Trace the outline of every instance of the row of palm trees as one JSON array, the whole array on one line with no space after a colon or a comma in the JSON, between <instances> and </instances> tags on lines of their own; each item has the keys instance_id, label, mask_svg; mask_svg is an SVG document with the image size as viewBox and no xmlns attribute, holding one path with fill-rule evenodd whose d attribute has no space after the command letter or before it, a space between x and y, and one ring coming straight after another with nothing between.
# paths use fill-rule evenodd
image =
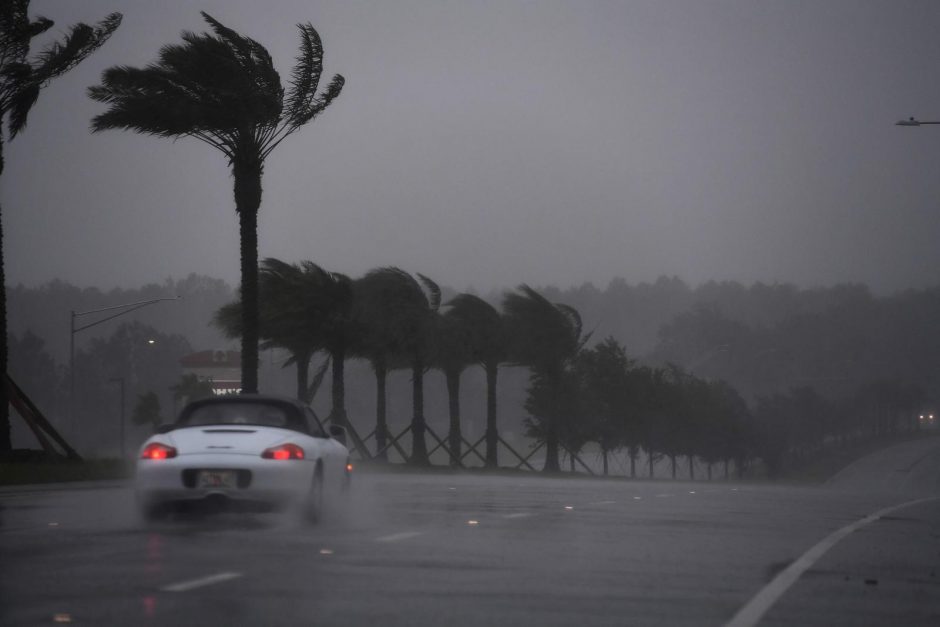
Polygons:
<instances>
[{"instance_id":1,"label":"row of palm trees","mask_svg":"<svg viewBox=\"0 0 940 627\"><path fill-rule=\"evenodd\" d=\"M463 371L476 364L486 372L487 388L486 465L492 467L498 464L497 389L499 366L508 363L524 365L555 383L584 344L579 314L568 306L551 303L526 285L504 296L502 312L478 296L463 293L442 304L440 287L428 277L392 267L377 268L354 280L340 273L330 272L309 261L293 264L272 258L262 260L259 271L259 331L262 348L286 349L297 372L297 398L308 401L325 376L327 363L332 371L332 406L329 421L347 425L344 388L344 362L351 357L368 360L376 379L376 455L383 460L390 442L386 413L386 381L390 370L409 369L412 383L411 464L429 464L424 411L424 374L433 367L445 374L449 408L447 446L453 466L461 463L463 442L460 419L460 382ZM230 337L242 336L242 300L221 307L214 321ZM553 414L545 430L547 451L546 470L558 470L560 415ZM324 366L311 375L310 362L317 352L327 356Z\"/></svg>"}]
</instances>

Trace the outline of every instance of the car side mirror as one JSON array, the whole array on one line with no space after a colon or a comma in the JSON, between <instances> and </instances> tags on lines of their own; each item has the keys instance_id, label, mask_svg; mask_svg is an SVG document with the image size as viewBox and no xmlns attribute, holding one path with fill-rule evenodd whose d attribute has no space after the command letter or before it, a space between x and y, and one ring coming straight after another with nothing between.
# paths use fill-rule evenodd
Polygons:
<instances>
[{"instance_id":1,"label":"car side mirror","mask_svg":"<svg viewBox=\"0 0 940 627\"><path fill-rule=\"evenodd\" d=\"M171 423L172 424L163 424L159 425L154 429L154 433L159 434L164 434L174 430L175 426Z\"/></svg>"},{"instance_id":2,"label":"car side mirror","mask_svg":"<svg viewBox=\"0 0 940 627\"><path fill-rule=\"evenodd\" d=\"M347 442L347 432L345 428L339 425L329 425L329 433L331 437L339 442L345 446Z\"/></svg>"}]
</instances>

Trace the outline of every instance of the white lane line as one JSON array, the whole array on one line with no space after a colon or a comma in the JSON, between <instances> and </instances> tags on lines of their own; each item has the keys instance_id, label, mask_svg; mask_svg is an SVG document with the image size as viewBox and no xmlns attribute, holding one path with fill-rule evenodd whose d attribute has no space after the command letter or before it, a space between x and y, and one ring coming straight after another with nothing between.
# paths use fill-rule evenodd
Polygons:
<instances>
[{"instance_id":1,"label":"white lane line","mask_svg":"<svg viewBox=\"0 0 940 627\"><path fill-rule=\"evenodd\" d=\"M165 586L161 588L162 591L169 592L183 592L233 579L242 577L243 573L231 572L225 572L217 574Z\"/></svg>"},{"instance_id":2,"label":"white lane line","mask_svg":"<svg viewBox=\"0 0 940 627\"><path fill-rule=\"evenodd\" d=\"M807 570L838 542L846 536L863 527L896 510L939 499L940 497L928 497L885 508L846 526L832 533L810 549L780 573L735 614L725 627L753 627L762 617L797 580Z\"/></svg>"},{"instance_id":3,"label":"white lane line","mask_svg":"<svg viewBox=\"0 0 940 627\"><path fill-rule=\"evenodd\" d=\"M606 505L615 504L616 502L617 501L607 500L606 501L602 501L594 502L587 504L592 506L599 505Z\"/></svg>"},{"instance_id":4,"label":"white lane line","mask_svg":"<svg viewBox=\"0 0 940 627\"><path fill-rule=\"evenodd\" d=\"M523 512L519 512L515 513L512 513L502 516L507 519L516 519L530 517L534 514L531 513Z\"/></svg>"},{"instance_id":5,"label":"white lane line","mask_svg":"<svg viewBox=\"0 0 940 627\"><path fill-rule=\"evenodd\" d=\"M376 542L395 542L412 538L418 536L423 535L424 532L411 531L409 532L403 532L380 537L375 539Z\"/></svg>"}]
</instances>

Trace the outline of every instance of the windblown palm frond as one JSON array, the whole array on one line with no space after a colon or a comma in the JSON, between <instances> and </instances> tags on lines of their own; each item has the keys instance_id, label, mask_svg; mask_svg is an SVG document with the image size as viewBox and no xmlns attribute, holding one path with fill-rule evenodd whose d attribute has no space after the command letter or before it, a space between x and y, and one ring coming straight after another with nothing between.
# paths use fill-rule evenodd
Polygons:
<instances>
[{"instance_id":1,"label":"windblown palm frond","mask_svg":"<svg viewBox=\"0 0 940 627\"><path fill-rule=\"evenodd\" d=\"M291 87L287 96L269 53L260 43L225 26L207 13L202 13L212 33L182 33L183 43L163 46L156 62L144 68L117 66L104 71L100 85L90 87L88 93L92 99L109 105L109 109L93 119L92 130L123 129L164 137L191 136L224 152L231 162L247 150L261 161L285 138L328 106L339 94L344 83L343 77L337 74L324 94L316 95L322 68L322 45L318 34L311 24L298 25L301 32L301 49L291 76Z\"/></svg>"},{"instance_id":2,"label":"windblown palm frond","mask_svg":"<svg viewBox=\"0 0 940 627\"><path fill-rule=\"evenodd\" d=\"M70 70L101 46L121 24L122 15L114 12L94 26L81 23L73 25L63 40L54 42L43 49L33 59L29 58L31 39L50 29L55 22L41 16L30 22L28 15L29 0L6 0L0 7L0 119L6 117L9 134L12 139L25 128L30 110L37 100L40 90L52 80Z\"/></svg>"}]
</instances>

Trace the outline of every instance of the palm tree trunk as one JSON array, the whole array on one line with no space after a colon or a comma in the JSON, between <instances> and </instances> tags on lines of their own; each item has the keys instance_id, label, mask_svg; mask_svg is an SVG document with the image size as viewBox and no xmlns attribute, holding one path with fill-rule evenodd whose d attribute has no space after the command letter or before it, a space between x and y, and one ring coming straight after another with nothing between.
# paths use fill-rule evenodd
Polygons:
<instances>
[{"instance_id":1,"label":"palm tree trunk","mask_svg":"<svg viewBox=\"0 0 940 627\"><path fill-rule=\"evenodd\" d=\"M384 358L378 358L373 363L373 367L376 379L376 442L377 452L376 459L384 462L388 460L386 448L388 435L387 426L386 410L387 405L386 398L386 388L387 368Z\"/></svg>"},{"instance_id":2,"label":"palm tree trunk","mask_svg":"<svg viewBox=\"0 0 940 627\"><path fill-rule=\"evenodd\" d=\"M308 397L309 393L309 371L310 355L306 354L298 354L294 356L296 364L296 371L297 399L304 403L309 403L311 399Z\"/></svg>"},{"instance_id":3,"label":"palm tree trunk","mask_svg":"<svg viewBox=\"0 0 940 627\"><path fill-rule=\"evenodd\" d=\"M553 400L549 417L547 421L545 438L546 448L546 457L543 472L560 472L559 453L559 441L557 427L560 421L558 415L560 403L558 401L557 396L560 385L559 377L553 377L551 385Z\"/></svg>"},{"instance_id":4,"label":"palm tree trunk","mask_svg":"<svg viewBox=\"0 0 940 627\"><path fill-rule=\"evenodd\" d=\"M648 450L649 477L650 479L654 478L654 456L652 451Z\"/></svg>"},{"instance_id":5,"label":"palm tree trunk","mask_svg":"<svg viewBox=\"0 0 940 627\"><path fill-rule=\"evenodd\" d=\"M344 374L345 350L341 347L331 351L332 373L332 386L331 390L332 398L332 409L330 417L330 423L342 426L347 426L347 417L345 405L345 395Z\"/></svg>"},{"instance_id":6,"label":"palm tree trunk","mask_svg":"<svg viewBox=\"0 0 940 627\"><path fill-rule=\"evenodd\" d=\"M424 365L420 357L415 357L412 368L412 386L413 414L411 426L412 430L412 449L410 463L417 466L426 466L430 465L425 438L426 425L424 415L423 381Z\"/></svg>"},{"instance_id":7,"label":"palm tree trunk","mask_svg":"<svg viewBox=\"0 0 940 627\"><path fill-rule=\"evenodd\" d=\"M486 375L487 395L486 460L485 466L488 468L494 468L498 467L498 438L499 438L497 426L497 393L498 364L487 364L485 367Z\"/></svg>"},{"instance_id":8,"label":"palm tree trunk","mask_svg":"<svg viewBox=\"0 0 940 627\"><path fill-rule=\"evenodd\" d=\"M234 193L240 227L241 282L242 318L241 383L242 393L258 393L259 350L258 345L259 335L258 290L257 214L260 207L261 195L262 162L260 156L245 155L233 160Z\"/></svg>"},{"instance_id":9,"label":"palm tree trunk","mask_svg":"<svg viewBox=\"0 0 940 627\"><path fill-rule=\"evenodd\" d=\"M0 209L0 454L11 451L12 447L9 402L7 395L6 384L4 378L7 372L8 353L7 332L7 316L5 278L5 270L3 260L3 244L2 211ZM0 138L0 177L2 177L4 167L2 138Z\"/></svg>"},{"instance_id":10,"label":"palm tree trunk","mask_svg":"<svg viewBox=\"0 0 940 627\"><path fill-rule=\"evenodd\" d=\"M677 478L677 455L670 455L671 463L672 478L675 479Z\"/></svg>"},{"instance_id":11,"label":"palm tree trunk","mask_svg":"<svg viewBox=\"0 0 940 627\"><path fill-rule=\"evenodd\" d=\"M630 462L630 466L631 478L634 479L636 478L636 464L638 452L636 449L631 449L629 452Z\"/></svg>"},{"instance_id":12,"label":"palm tree trunk","mask_svg":"<svg viewBox=\"0 0 940 627\"><path fill-rule=\"evenodd\" d=\"M692 455L688 455L688 465L689 469L690 479L693 480L695 479L694 466L694 458Z\"/></svg>"},{"instance_id":13,"label":"palm tree trunk","mask_svg":"<svg viewBox=\"0 0 940 627\"><path fill-rule=\"evenodd\" d=\"M449 423L448 446L450 454L450 465L453 467L459 467L461 458L461 435L460 402L459 398L460 388L460 371L450 371L445 373L449 410Z\"/></svg>"},{"instance_id":14,"label":"palm tree trunk","mask_svg":"<svg viewBox=\"0 0 940 627\"><path fill-rule=\"evenodd\" d=\"M602 449L603 469L603 476L607 477L609 473L608 470L608 452L605 448L603 451Z\"/></svg>"}]
</instances>

